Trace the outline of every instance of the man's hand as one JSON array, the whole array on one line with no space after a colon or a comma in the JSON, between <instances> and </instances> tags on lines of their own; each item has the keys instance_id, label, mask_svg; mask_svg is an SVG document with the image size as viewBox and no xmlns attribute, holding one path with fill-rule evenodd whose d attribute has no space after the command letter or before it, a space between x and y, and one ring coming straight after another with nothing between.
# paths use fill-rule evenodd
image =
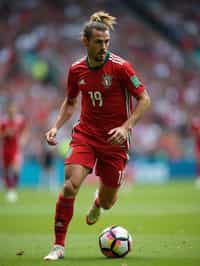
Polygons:
<instances>
[{"instance_id":1,"label":"man's hand","mask_svg":"<svg viewBox=\"0 0 200 266\"><path fill-rule=\"evenodd\" d=\"M50 145L56 145L57 143L56 138L57 132L57 128L54 127L52 128L45 134L47 143Z\"/></svg>"},{"instance_id":2,"label":"man's hand","mask_svg":"<svg viewBox=\"0 0 200 266\"><path fill-rule=\"evenodd\" d=\"M118 145L120 146L127 140L128 134L128 129L123 126L119 127L118 127L111 129L108 133L108 135L112 135L108 138L108 142L109 142L114 145Z\"/></svg>"}]
</instances>

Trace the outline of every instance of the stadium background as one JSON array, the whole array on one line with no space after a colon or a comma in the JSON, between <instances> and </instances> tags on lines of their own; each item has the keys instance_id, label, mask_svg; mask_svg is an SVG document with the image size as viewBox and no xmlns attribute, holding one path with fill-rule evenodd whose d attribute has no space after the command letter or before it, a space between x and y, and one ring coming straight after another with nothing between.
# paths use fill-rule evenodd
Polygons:
<instances>
[{"instance_id":1,"label":"stadium background","mask_svg":"<svg viewBox=\"0 0 200 266\"><path fill-rule=\"evenodd\" d=\"M200 114L200 33L200 5L198 0L183 1L159 0L136 0L132 1L104 0L65 0L22 0L18 1L0 0L0 119L9 100L13 101L25 115L29 128L29 141L24 150L25 158L21 174L18 201L12 204L5 200L5 192L0 182L0 266L11 266L44 265L42 258L46 255L51 247L54 210L57 193L52 193L50 189L57 191L63 180L63 156L65 156L72 126L78 117L78 109L70 122L58 133L59 148L51 150L45 144L44 135L54 119L65 93L66 73L71 63L85 53L80 41L80 32L83 24L93 12L102 9L107 11L118 18L118 23L112 35L111 50L132 62L152 97L152 107L135 129L130 162L126 173L130 181L134 180L133 185L123 186L119 195L119 202L108 212L104 212L99 222L92 228L87 226L84 221L86 213L91 203L96 186L86 184L80 191L75 205L76 212L70 227L65 260L59 261L59 265L88 266L120 266L170 266L200 266L200 192L194 184L196 164L194 150L194 141L191 134L191 117ZM134 243L133 251L127 258L120 260L107 260L100 254L97 236L105 227L116 223L127 228L133 237ZM43 157L53 153L54 162L52 172L45 171ZM90 176L90 183L95 180ZM150 185L140 183L155 183Z\"/></svg>"},{"instance_id":2,"label":"stadium background","mask_svg":"<svg viewBox=\"0 0 200 266\"><path fill-rule=\"evenodd\" d=\"M200 78L199 74L200 60L200 39L199 34L200 28L199 5L198 1L182 1L181 3L173 1L111 1L96 0L92 1L51 1L33 0L25 1L0 1L0 117L8 100L12 100L25 115L29 126L30 138L25 150L25 160L21 175L21 185L35 185L38 181L41 169L41 159L45 151L44 142L45 131L50 127L52 121L65 94L66 74L71 63L82 56L85 52L80 41L80 34L83 24L94 10L108 10L119 19L116 29L112 34L111 50L132 62L152 97L152 106L143 120L135 127L130 162L131 174L136 179L144 181L163 181L170 178L195 178L195 164L194 145L190 129L191 117L200 113ZM63 139L70 136L72 126L78 117L78 110L74 117L61 131L58 137L61 147ZM58 175L61 182L62 176L62 164L57 156ZM135 161L135 170L132 166ZM62 151L61 160L63 155L63 150L60 146Z\"/></svg>"}]
</instances>

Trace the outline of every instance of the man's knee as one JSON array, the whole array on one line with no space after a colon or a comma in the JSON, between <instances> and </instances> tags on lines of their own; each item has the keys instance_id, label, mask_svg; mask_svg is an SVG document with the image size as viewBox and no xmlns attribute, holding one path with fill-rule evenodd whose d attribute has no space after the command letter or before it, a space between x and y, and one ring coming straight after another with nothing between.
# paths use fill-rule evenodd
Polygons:
<instances>
[{"instance_id":1,"label":"man's knee","mask_svg":"<svg viewBox=\"0 0 200 266\"><path fill-rule=\"evenodd\" d=\"M114 205L116 201L116 199L107 200L103 200L99 199L99 201L101 208L105 209L106 210L110 209L110 207L111 209L113 205Z\"/></svg>"},{"instance_id":2,"label":"man's knee","mask_svg":"<svg viewBox=\"0 0 200 266\"><path fill-rule=\"evenodd\" d=\"M72 181L71 179L67 179L69 180L65 180L63 189L64 195L65 196L76 196L77 193L79 189L79 186L77 185L73 182Z\"/></svg>"}]
</instances>

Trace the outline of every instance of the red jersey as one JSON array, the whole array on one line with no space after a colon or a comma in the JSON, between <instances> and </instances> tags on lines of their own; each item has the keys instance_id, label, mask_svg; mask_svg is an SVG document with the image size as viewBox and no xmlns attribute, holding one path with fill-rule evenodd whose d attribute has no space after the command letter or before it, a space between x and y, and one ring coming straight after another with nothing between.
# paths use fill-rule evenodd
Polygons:
<instances>
[{"instance_id":1,"label":"red jersey","mask_svg":"<svg viewBox=\"0 0 200 266\"><path fill-rule=\"evenodd\" d=\"M25 128L25 122L24 118L20 115L15 115L17 116L13 119L5 118L1 121L0 128L0 135L3 135L2 142L2 148L3 154L4 156L15 153L18 151L19 147L19 139L21 134Z\"/></svg>"},{"instance_id":2,"label":"red jersey","mask_svg":"<svg viewBox=\"0 0 200 266\"><path fill-rule=\"evenodd\" d=\"M108 131L113 128L120 126L128 119L132 112L132 103L133 97L137 97L144 89L143 85L139 80L133 68L129 62L112 53L108 53L104 63L101 67L95 68L90 68L86 57L74 63L69 70L67 92L67 98L76 98L80 91L82 96L81 105L80 122L74 127L75 131L81 132L98 141L108 144L107 140L108 138Z\"/></svg>"}]
</instances>

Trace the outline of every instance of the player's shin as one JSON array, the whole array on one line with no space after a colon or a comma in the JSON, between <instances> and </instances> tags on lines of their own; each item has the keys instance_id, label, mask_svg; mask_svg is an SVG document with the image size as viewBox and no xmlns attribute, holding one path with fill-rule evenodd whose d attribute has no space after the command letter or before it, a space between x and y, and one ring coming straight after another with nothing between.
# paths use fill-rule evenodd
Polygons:
<instances>
[{"instance_id":1,"label":"player's shin","mask_svg":"<svg viewBox=\"0 0 200 266\"><path fill-rule=\"evenodd\" d=\"M55 240L54 244L60 245L64 246L67 232L68 226L71 220L73 215L74 205L74 198L67 198L61 195L60 195L57 202L56 206L55 219L55 228L54 226L55 234Z\"/></svg>"}]
</instances>

